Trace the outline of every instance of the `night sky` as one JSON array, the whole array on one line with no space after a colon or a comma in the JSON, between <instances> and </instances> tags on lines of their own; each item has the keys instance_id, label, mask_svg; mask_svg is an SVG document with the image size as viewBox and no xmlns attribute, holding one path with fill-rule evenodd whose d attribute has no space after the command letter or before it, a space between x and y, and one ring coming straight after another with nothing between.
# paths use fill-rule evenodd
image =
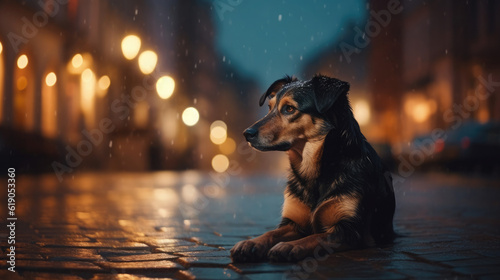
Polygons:
<instances>
[{"instance_id":1,"label":"night sky","mask_svg":"<svg viewBox=\"0 0 500 280\"><path fill-rule=\"evenodd\" d=\"M331 44L350 20L357 22L362 19L366 12L366 4L363 0L347 1L336 0L330 1L318 0L310 1L288 0L277 1L251 0L220 0L212 2L212 9L216 30L216 44L221 56L221 61L237 67L242 74L255 77L262 88L266 88L270 83L286 74L298 74L302 67L315 53Z\"/></svg>"}]
</instances>

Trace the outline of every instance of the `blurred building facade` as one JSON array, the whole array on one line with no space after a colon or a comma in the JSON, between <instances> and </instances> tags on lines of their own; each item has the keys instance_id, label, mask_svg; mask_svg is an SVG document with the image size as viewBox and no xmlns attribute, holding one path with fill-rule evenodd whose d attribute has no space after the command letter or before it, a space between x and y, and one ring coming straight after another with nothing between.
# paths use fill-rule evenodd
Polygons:
<instances>
[{"instance_id":1,"label":"blurred building facade","mask_svg":"<svg viewBox=\"0 0 500 280\"><path fill-rule=\"evenodd\" d=\"M430 133L434 128L449 129L469 119L481 122L500 121L500 99L498 95L499 88L490 82L500 82L500 57L497 52L500 47L500 19L496 15L500 14L500 2L487 0L465 1L441 0L428 2L407 0L403 1L372 0L367 2L366 21L354 24L345 28L343 35L306 65L304 72L308 76L315 73L329 74L351 83L351 103L356 116L369 116L360 127L369 140L376 143L386 143L397 148L393 151L398 153L398 147L406 144L418 135ZM401 11L396 13L389 12L391 3L400 3ZM356 106L359 99L368 100L369 106ZM347 55L352 60L346 61Z\"/></svg>"},{"instance_id":2,"label":"blurred building facade","mask_svg":"<svg viewBox=\"0 0 500 280\"><path fill-rule=\"evenodd\" d=\"M391 143L406 143L419 135L430 133L435 128L445 129L454 128L467 120L474 120L479 122L500 121L500 97L489 90L500 90L485 85L485 81L500 81L500 58L496 50L500 49L500 21L497 16L500 12L500 5L495 1L482 0L466 1L439 0L430 2L412 1L402 1L403 10L401 14L393 18L383 34L373 39L370 66L370 78L372 94L381 102L388 106L382 112L391 118L381 118L382 138ZM370 1L370 7L376 11L383 10L388 1Z\"/></svg>"},{"instance_id":3,"label":"blurred building facade","mask_svg":"<svg viewBox=\"0 0 500 280\"><path fill-rule=\"evenodd\" d=\"M0 1L0 151L3 165L30 171L53 171L55 161L60 171L68 174L76 169L123 170L142 170L202 168L211 169L212 158L217 154L224 154L227 158L237 157L237 140L243 127L242 116L252 115L245 105L250 97L257 97L257 88L253 80L243 78L230 66L217 63L222 59L214 48L214 31L209 3L195 1L99 1L55 0L33 1ZM130 60L123 57L121 43L124 37L133 34L140 38L140 52ZM218 145L210 141L210 125L217 120L225 121L227 140ZM158 95L156 81L166 75L175 81L174 93L165 100ZM145 74L138 65L141 54L148 50L157 55L153 72ZM183 120L183 111L189 107L194 107L200 116L192 127Z\"/></svg>"}]
</instances>

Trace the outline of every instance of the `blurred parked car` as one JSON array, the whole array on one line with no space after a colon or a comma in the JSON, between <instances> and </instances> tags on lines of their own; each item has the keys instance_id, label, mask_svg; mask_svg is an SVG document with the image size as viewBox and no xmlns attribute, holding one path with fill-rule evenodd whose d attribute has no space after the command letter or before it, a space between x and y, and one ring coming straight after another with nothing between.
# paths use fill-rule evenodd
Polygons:
<instances>
[{"instance_id":1,"label":"blurred parked car","mask_svg":"<svg viewBox=\"0 0 500 280\"><path fill-rule=\"evenodd\" d=\"M454 129L453 128L437 133L436 132L415 138L407 149L404 150L400 159L406 160L415 167L444 169L454 171L476 171L493 172L500 169L500 122L495 122L481 123L470 121L462 124Z\"/></svg>"}]
</instances>

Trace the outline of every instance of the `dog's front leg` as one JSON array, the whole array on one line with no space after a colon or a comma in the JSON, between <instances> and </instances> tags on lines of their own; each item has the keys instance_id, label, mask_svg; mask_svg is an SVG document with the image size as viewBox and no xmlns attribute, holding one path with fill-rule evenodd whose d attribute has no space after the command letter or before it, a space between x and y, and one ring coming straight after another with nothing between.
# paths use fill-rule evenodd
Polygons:
<instances>
[{"instance_id":1,"label":"dog's front leg","mask_svg":"<svg viewBox=\"0 0 500 280\"><path fill-rule=\"evenodd\" d=\"M269 250L268 257L271 261L278 262L292 262L301 260L309 256L314 258L319 261L324 260L328 257L328 255L338 251L343 251L349 249L349 246L337 239L334 234L328 233L321 233L317 234L313 234L300 239L288 242L280 242Z\"/></svg>"},{"instance_id":2,"label":"dog's front leg","mask_svg":"<svg viewBox=\"0 0 500 280\"><path fill-rule=\"evenodd\" d=\"M234 262L254 262L267 260L268 251L279 242L284 242L298 239L302 237L296 230L293 225L290 224L284 225L274 230L272 230L260 236L250 240L239 241L231 250L231 256Z\"/></svg>"}]
</instances>

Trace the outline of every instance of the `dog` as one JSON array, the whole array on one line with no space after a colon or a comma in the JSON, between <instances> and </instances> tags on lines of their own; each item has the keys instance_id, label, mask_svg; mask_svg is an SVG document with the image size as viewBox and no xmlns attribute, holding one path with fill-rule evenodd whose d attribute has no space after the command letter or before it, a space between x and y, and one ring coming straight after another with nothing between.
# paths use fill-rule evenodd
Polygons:
<instances>
[{"instance_id":1,"label":"dog","mask_svg":"<svg viewBox=\"0 0 500 280\"><path fill-rule=\"evenodd\" d=\"M284 151L288 154L291 170L285 191L281 222L277 228L253 239L238 242L231 250L231 256L234 262L256 262L263 261L288 262L299 261L309 256L326 255L335 252L390 243L394 240L393 220L395 201L391 175L375 151L362 134L352 112L347 95L350 87L349 83L319 74L306 81L301 81L293 77L287 76L274 82L260 99L260 107L268 98L269 110L267 115L245 130L244 135L249 144L254 148L261 151Z\"/></svg>"}]
</instances>

